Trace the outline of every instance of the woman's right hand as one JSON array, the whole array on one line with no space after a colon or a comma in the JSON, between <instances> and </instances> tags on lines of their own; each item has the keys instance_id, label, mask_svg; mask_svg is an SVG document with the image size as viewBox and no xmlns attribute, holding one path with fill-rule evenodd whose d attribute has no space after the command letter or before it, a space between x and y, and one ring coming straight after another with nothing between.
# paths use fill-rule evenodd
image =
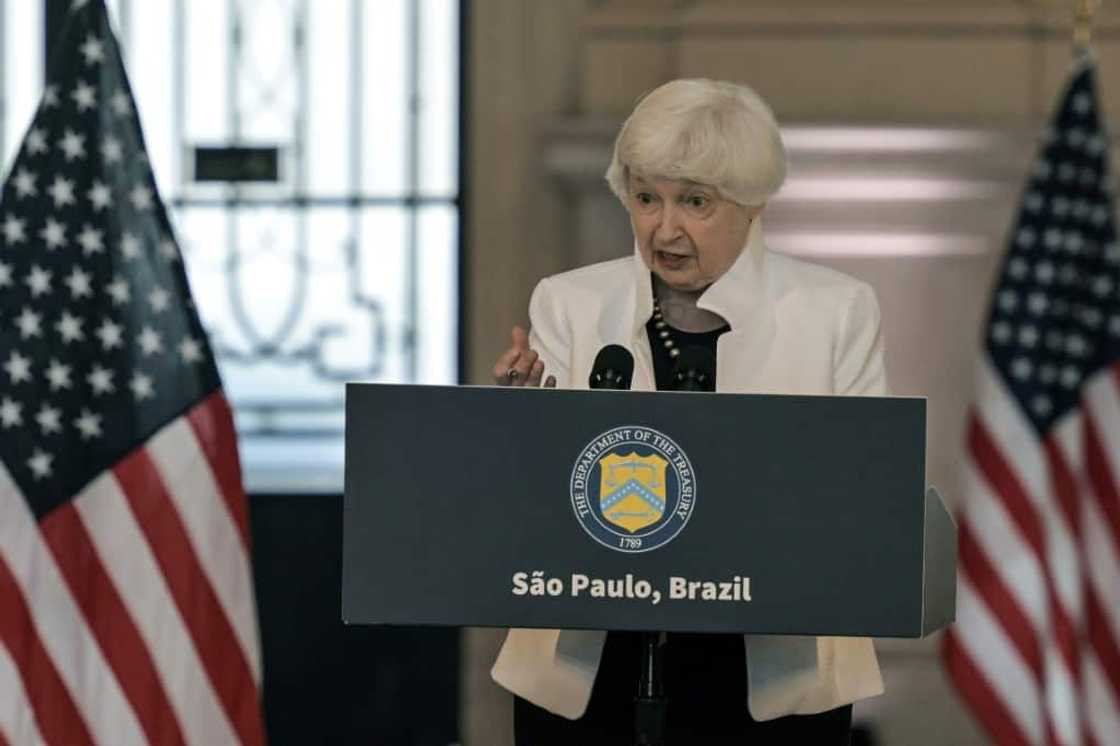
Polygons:
<instances>
[{"instance_id":1,"label":"woman's right hand","mask_svg":"<svg viewBox=\"0 0 1120 746\"><path fill-rule=\"evenodd\" d=\"M524 329L516 325L511 332L512 346L497 358L492 373L495 384L502 386L541 386L541 380L544 373L544 363L536 352L529 347L528 335ZM551 374L544 382L544 387L552 388L556 387L556 379Z\"/></svg>"}]
</instances>

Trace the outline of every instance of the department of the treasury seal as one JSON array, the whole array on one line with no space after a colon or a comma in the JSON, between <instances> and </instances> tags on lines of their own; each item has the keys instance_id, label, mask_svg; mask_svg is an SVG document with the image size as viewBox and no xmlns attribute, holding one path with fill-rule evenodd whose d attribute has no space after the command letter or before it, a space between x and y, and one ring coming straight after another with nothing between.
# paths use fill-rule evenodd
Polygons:
<instances>
[{"instance_id":1,"label":"department of the treasury seal","mask_svg":"<svg viewBox=\"0 0 1120 746\"><path fill-rule=\"evenodd\" d=\"M586 445L576 460L571 474L570 493L573 510L582 527L596 541L614 550L631 553L645 552L664 546L680 533L690 518L696 502L697 488L696 476L685 452L667 435L647 427L625 424L597 436Z\"/></svg>"}]
</instances>

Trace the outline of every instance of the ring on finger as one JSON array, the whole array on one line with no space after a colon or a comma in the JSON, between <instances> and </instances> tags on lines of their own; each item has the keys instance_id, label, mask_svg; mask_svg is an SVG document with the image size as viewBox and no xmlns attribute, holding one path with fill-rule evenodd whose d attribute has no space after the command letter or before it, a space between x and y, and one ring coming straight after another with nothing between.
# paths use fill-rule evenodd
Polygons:
<instances>
[{"instance_id":1,"label":"ring on finger","mask_svg":"<svg viewBox=\"0 0 1120 746\"><path fill-rule=\"evenodd\" d=\"M519 372L514 368L510 368L506 373L506 378L511 382L516 381L519 376Z\"/></svg>"}]
</instances>

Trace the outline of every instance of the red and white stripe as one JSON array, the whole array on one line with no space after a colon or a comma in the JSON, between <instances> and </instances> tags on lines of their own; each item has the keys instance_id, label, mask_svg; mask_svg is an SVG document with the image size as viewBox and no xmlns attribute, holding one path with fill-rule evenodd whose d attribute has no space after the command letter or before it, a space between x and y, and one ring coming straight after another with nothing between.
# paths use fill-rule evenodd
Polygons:
<instances>
[{"instance_id":1,"label":"red and white stripe","mask_svg":"<svg viewBox=\"0 0 1120 746\"><path fill-rule=\"evenodd\" d=\"M9 704L0 708L0 743L15 744L28 744L28 746L39 746L45 743L32 714L31 704L23 684L19 670L4 646L0 644L0 702Z\"/></svg>"},{"instance_id":2,"label":"red and white stripe","mask_svg":"<svg viewBox=\"0 0 1120 746\"><path fill-rule=\"evenodd\" d=\"M8 472L0 465L0 739L0 744L263 744L264 737L259 705L260 660L245 519L245 499L238 479L230 413L221 394L215 394L167 427L38 523ZM201 441L224 429L228 448Z\"/></svg>"},{"instance_id":3,"label":"red and white stripe","mask_svg":"<svg viewBox=\"0 0 1120 746\"><path fill-rule=\"evenodd\" d=\"M1081 408L1064 417L1041 442L986 357L980 367L976 405L970 417L961 519L957 623L947 632L944 652L948 672L996 744L1054 744L1060 746L1120 743L1120 524L1117 472L1120 460L1120 379L1114 371L1103 372L1085 384Z\"/></svg>"}]
</instances>

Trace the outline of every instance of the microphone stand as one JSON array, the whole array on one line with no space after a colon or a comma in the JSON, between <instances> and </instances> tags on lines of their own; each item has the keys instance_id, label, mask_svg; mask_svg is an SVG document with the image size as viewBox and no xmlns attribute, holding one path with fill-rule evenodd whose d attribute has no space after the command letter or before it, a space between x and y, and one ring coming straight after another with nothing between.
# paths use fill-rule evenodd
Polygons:
<instances>
[{"instance_id":1,"label":"microphone stand","mask_svg":"<svg viewBox=\"0 0 1120 746\"><path fill-rule=\"evenodd\" d=\"M635 746L664 746L668 698L664 694L661 673L661 655L660 632L642 632L642 655L638 692L635 698L635 733L634 742Z\"/></svg>"},{"instance_id":2,"label":"microphone stand","mask_svg":"<svg viewBox=\"0 0 1120 746\"><path fill-rule=\"evenodd\" d=\"M667 717L668 698L664 694L661 672L661 655L660 632L643 632L642 636L643 656L641 662L638 693L635 699L635 746L664 746ZM683 352L673 373L673 389L677 391L714 391L714 360L709 352L700 348L689 347Z\"/></svg>"},{"instance_id":3,"label":"microphone stand","mask_svg":"<svg viewBox=\"0 0 1120 746\"><path fill-rule=\"evenodd\" d=\"M634 743L638 746L664 746L667 715L667 698L664 694L661 672L660 632L643 632L642 637L643 657L642 655L638 692L635 698L634 721L635 728ZM617 345L609 345L600 350L589 378L589 389L628 390L630 386L634 360L628 350ZM697 385L697 381L688 381L689 386Z\"/></svg>"}]
</instances>

